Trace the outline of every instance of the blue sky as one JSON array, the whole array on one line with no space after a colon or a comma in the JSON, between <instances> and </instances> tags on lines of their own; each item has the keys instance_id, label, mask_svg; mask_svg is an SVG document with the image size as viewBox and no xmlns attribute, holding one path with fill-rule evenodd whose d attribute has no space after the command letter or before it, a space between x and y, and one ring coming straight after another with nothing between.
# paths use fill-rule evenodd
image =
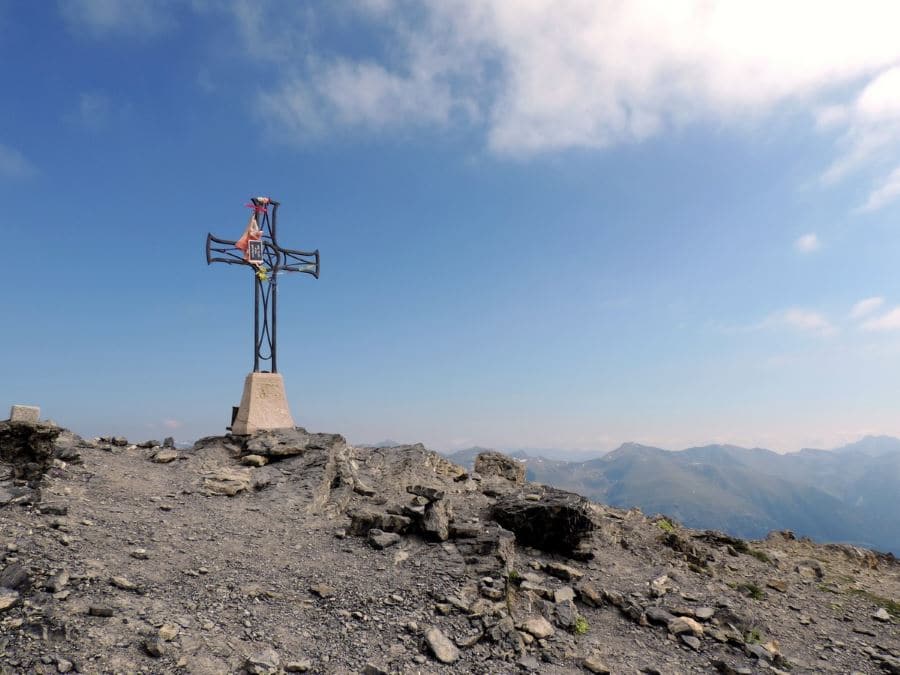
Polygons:
<instances>
[{"instance_id":1,"label":"blue sky","mask_svg":"<svg viewBox=\"0 0 900 675\"><path fill-rule=\"evenodd\" d=\"M134 439L221 434L251 366L251 280L248 270L204 264L205 233L236 239L244 228L251 194L280 199L280 237L285 245L322 251L322 279L299 275L280 284L279 365L297 423L366 443L391 438L448 450L475 445L592 451L635 441L677 448L711 441L785 449L834 446L867 433L900 434L900 46L896 3L616 3L569 1L309 2L70 0L66 2L0 3L0 194L5 202L0 404L38 403L47 415L83 434L120 433Z\"/></svg>"}]
</instances>

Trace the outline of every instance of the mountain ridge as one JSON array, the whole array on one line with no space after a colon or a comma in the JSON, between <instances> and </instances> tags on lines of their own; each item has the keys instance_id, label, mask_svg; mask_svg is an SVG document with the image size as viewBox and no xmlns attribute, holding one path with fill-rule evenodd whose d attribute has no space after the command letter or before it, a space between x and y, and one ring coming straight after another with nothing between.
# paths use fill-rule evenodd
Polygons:
<instances>
[{"instance_id":1,"label":"mountain ridge","mask_svg":"<svg viewBox=\"0 0 900 675\"><path fill-rule=\"evenodd\" d=\"M806 448L790 453L778 453L764 448L709 444L675 451L627 441L604 455L579 462L528 456L524 460L529 479L585 494L590 498L622 508L638 506L649 513L669 513L689 526L721 529L739 537L761 537L771 530L788 529L820 540L850 543L900 554L900 440L889 436L866 436L857 441L829 450ZM448 455L465 464L467 452Z\"/></svg>"}]
</instances>

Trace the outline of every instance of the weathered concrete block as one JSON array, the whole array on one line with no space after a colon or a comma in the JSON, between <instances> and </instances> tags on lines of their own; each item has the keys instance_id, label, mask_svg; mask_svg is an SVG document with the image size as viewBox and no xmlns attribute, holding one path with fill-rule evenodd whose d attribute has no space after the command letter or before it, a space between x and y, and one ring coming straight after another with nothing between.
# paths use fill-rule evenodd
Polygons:
<instances>
[{"instance_id":1,"label":"weathered concrete block","mask_svg":"<svg viewBox=\"0 0 900 675\"><path fill-rule=\"evenodd\" d=\"M293 428L294 422L287 403L282 375L275 373L264 373L254 372L247 376L240 406L231 430L234 435L250 435L262 430Z\"/></svg>"},{"instance_id":2,"label":"weathered concrete block","mask_svg":"<svg viewBox=\"0 0 900 675\"><path fill-rule=\"evenodd\" d=\"M10 417L10 421L13 422L29 424L35 424L39 421L40 413L40 408L37 406L13 405L11 408Z\"/></svg>"}]
</instances>

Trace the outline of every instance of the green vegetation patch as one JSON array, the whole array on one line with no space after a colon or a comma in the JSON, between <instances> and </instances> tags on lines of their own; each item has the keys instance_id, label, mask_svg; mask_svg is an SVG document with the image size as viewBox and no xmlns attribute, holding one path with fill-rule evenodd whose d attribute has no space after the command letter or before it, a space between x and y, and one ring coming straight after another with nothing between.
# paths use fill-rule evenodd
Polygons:
<instances>
[{"instance_id":1,"label":"green vegetation patch","mask_svg":"<svg viewBox=\"0 0 900 675\"><path fill-rule=\"evenodd\" d=\"M582 616L578 616L575 622L574 629L575 634L580 635L587 633L589 629L589 624L587 620Z\"/></svg>"},{"instance_id":2,"label":"green vegetation patch","mask_svg":"<svg viewBox=\"0 0 900 675\"><path fill-rule=\"evenodd\" d=\"M762 635L759 629L754 627L747 632L744 637L746 643L753 643L758 644L762 642Z\"/></svg>"},{"instance_id":3,"label":"green vegetation patch","mask_svg":"<svg viewBox=\"0 0 900 675\"><path fill-rule=\"evenodd\" d=\"M705 575L709 576L713 576L713 572L710 568L699 565L692 562L688 564L688 568L693 572L697 574Z\"/></svg>"},{"instance_id":4,"label":"green vegetation patch","mask_svg":"<svg viewBox=\"0 0 900 675\"><path fill-rule=\"evenodd\" d=\"M761 600L765 598L765 593L759 586L751 582L748 582L737 585L735 590L755 600Z\"/></svg>"},{"instance_id":5,"label":"green vegetation patch","mask_svg":"<svg viewBox=\"0 0 900 675\"><path fill-rule=\"evenodd\" d=\"M676 532L676 528L672 522L665 518L661 518L660 520L656 521L657 526L664 532L668 534L673 534Z\"/></svg>"},{"instance_id":6,"label":"green vegetation patch","mask_svg":"<svg viewBox=\"0 0 900 675\"><path fill-rule=\"evenodd\" d=\"M764 563L771 564L771 558L764 552L760 550L756 549L748 549L747 553L752 556Z\"/></svg>"}]
</instances>

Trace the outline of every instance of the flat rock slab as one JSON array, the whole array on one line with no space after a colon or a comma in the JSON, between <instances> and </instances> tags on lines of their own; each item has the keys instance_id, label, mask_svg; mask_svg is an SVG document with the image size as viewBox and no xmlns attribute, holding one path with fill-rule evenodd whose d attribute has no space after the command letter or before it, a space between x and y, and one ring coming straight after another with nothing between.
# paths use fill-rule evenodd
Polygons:
<instances>
[{"instance_id":1,"label":"flat rock slab","mask_svg":"<svg viewBox=\"0 0 900 675\"><path fill-rule=\"evenodd\" d=\"M233 496L250 488L253 482L249 469L235 469L228 467L224 467L205 477L202 482L202 486L208 493L216 495Z\"/></svg>"},{"instance_id":2,"label":"flat rock slab","mask_svg":"<svg viewBox=\"0 0 900 675\"><path fill-rule=\"evenodd\" d=\"M179 458L178 452L172 449L163 449L153 454L153 461L157 463L170 463Z\"/></svg>"},{"instance_id":3,"label":"flat rock slab","mask_svg":"<svg viewBox=\"0 0 900 675\"><path fill-rule=\"evenodd\" d=\"M661 607L652 606L645 609L645 614L649 622L656 624L669 626L667 625L676 618L667 610Z\"/></svg>"},{"instance_id":4,"label":"flat rock slab","mask_svg":"<svg viewBox=\"0 0 900 675\"><path fill-rule=\"evenodd\" d=\"M395 545L401 541L401 536L393 532L387 532L377 529L371 529L368 534L368 540L371 546L376 549L382 550Z\"/></svg>"},{"instance_id":5,"label":"flat rock slab","mask_svg":"<svg viewBox=\"0 0 900 675\"><path fill-rule=\"evenodd\" d=\"M310 433L300 426L291 428L277 429L256 432L253 436L247 439L244 446L247 453L269 458L283 458L301 455L310 450L330 449L346 444L345 440L340 434L317 433Z\"/></svg>"},{"instance_id":6,"label":"flat rock slab","mask_svg":"<svg viewBox=\"0 0 900 675\"><path fill-rule=\"evenodd\" d=\"M264 456L255 454L251 454L241 457L241 463L247 466L256 467L262 467L268 463L268 458Z\"/></svg>"},{"instance_id":7,"label":"flat rock slab","mask_svg":"<svg viewBox=\"0 0 900 675\"><path fill-rule=\"evenodd\" d=\"M555 630L551 624L542 616L527 619L522 625L522 630L539 639L545 638L554 634Z\"/></svg>"},{"instance_id":8,"label":"flat rock slab","mask_svg":"<svg viewBox=\"0 0 900 675\"><path fill-rule=\"evenodd\" d=\"M588 656L582 662L583 666L587 671L596 675L610 675L611 671L603 662L599 657L593 656Z\"/></svg>"},{"instance_id":9,"label":"flat rock slab","mask_svg":"<svg viewBox=\"0 0 900 675\"><path fill-rule=\"evenodd\" d=\"M460 656L459 650L447 636L437 628L433 627L427 630L425 634L425 640L430 650L437 660L443 663L450 664L456 662Z\"/></svg>"},{"instance_id":10,"label":"flat rock slab","mask_svg":"<svg viewBox=\"0 0 900 675\"><path fill-rule=\"evenodd\" d=\"M583 576L583 572L571 566L554 561L545 564L544 571L553 576L566 581L579 580Z\"/></svg>"},{"instance_id":11,"label":"flat rock slab","mask_svg":"<svg viewBox=\"0 0 900 675\"><path fill-rule=\"evenodd\" d=\"M7 588L0 588L0 612L4 611L15 605L19 600L20 596L18 592Z\"/></svg>"},{"instance_id":12,"label":"flat rock slab","mask_svg":"<svg viewBox=\"0 0 900 675\"><path fill-rule=\"evenodd\" d=\"M693 619L686 617L677 617L668 622L668 629L673 635L691 634L697 637L702 637L704 632L702 625Z\"/></svg>"}]
</instances>

